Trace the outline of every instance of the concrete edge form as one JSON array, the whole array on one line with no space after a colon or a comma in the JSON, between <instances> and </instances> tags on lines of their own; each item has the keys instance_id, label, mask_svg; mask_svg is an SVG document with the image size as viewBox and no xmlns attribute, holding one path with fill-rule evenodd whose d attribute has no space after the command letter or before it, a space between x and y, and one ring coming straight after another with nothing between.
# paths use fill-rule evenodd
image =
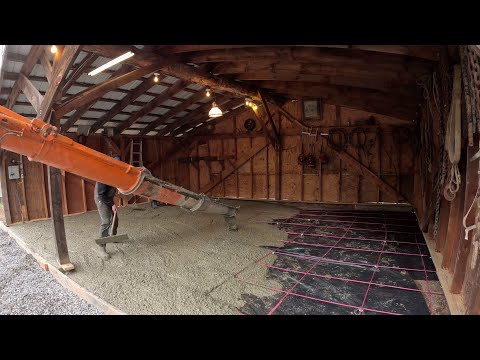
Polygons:
<instances>
[{"instance_id":1,"label":"concrete edge form","mask_svg":"<svg viewBox=\"0 0 480 360\"><path fill-rule=\"evenodd\" d=\"M57 282L61 284L65 288L69 290L107 315L128 315L128 314L120 310L92 293L58 270L56 266L48 262L41 256L29 248L27 244L17 235L2 222L0 220L0 228L9 234L24 251L33 256L43 270L50 272Z\"/></svg>"}]
</instances>

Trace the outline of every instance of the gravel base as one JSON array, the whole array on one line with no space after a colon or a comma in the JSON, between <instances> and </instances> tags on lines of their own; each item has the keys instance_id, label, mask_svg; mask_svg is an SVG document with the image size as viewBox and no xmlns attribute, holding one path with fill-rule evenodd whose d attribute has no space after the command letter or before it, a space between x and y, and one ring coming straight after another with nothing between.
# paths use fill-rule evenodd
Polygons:
<instances>
[{"instance_id":1,"label":"gravel base","mask_svg":"<svg viewBox=\"0 0 480 360\"><path fill-rule=\"evenodd\" d=\"M0 315L102 315L100 311L63 287L47 272L40 268L38 264L32 256L24 252L8 234L0 230Z\"/></svg>"}]
</instances>

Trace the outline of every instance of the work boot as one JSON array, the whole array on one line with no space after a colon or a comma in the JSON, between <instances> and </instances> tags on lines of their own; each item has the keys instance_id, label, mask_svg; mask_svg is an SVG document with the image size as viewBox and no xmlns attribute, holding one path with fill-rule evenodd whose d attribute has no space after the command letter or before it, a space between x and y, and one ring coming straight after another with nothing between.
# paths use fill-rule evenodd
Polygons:
<instances>
[{"instance_id":1,"label":"work boot","mask_svg":"<svg viewBox=\"0 0 480 360\"><path fill-rule=\"evenodd\" d=\"M93 248L93 249L97 254L100 257L104 260L108 260L110 257L110 256L106 251L106 244L98 245L97 243Z\"/></svg>"}]
</instances>

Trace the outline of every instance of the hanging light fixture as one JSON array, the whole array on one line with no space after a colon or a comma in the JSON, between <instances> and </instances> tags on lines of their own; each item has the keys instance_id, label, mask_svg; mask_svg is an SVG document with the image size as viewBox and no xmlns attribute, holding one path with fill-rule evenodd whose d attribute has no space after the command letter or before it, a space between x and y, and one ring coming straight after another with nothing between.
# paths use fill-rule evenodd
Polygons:
<instances>
[{"instance_id":1,"label":"hanging light fixture","mask_svg":"<svg viewBox=\"0 0 480 360\"><path fill-rule=\"evenodd\" d=\"M221 110L217 105L215 101L213 101L211 110L209 112L209 117L214 118L222 116L223 114Z\"/></svg>"},{"instance_id":2,"label":"hanging light fixture","mask_svg":"<svg viewBox=\"0 0 480 360\"><path fill-rule=\"evenodd\" d=\"M55 54L57 53L57 49L56 45L52 45L50 49L51 53Z\"/></svg>"},{"instance_id":3,"label":"hanging light fixture","mask_svg":"<svg viewBox=\"0 0 480 360\"><path fill-rule=\"evenodd\" d=\"M155 83L158 83L159 81L159 76L158 78L159 74L158 73L154 73L154 79L153 79Z\"/></svg>"},{"instance_id":4,"label":"hanging light fixture","mask_svg":"<svg viewBox=\"0 0 480 360\"><path fill-rule=\"evenodd\" d=\"M206 90L206 96L209 97L211 96L211 90L212 89L208 88Z\"/></svg>"}]
</instances>

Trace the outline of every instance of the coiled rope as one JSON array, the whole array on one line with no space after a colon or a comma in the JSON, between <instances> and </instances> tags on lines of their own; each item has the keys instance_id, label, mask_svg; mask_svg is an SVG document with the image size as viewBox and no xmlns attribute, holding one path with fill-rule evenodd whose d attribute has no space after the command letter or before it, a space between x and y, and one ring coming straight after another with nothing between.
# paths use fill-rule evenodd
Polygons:
<instances>
[{"instance_id":1,"label":"coiled rope","mask_svg":"<svg viewBox=\"0 0 480 360\"><path fill-rule=\"evenodd\" d=\"M461 153L461 71L461 67L458 65L454 65L454 76L452 98L449 116L447 121L445 141L445 150L447 151L449 160L451 165L449 174L444 189L444 196L446 200L451 201L454 199L456 194L459 189L461 181L461 177L458 165Z\"/></svg>"}]
</instances>

